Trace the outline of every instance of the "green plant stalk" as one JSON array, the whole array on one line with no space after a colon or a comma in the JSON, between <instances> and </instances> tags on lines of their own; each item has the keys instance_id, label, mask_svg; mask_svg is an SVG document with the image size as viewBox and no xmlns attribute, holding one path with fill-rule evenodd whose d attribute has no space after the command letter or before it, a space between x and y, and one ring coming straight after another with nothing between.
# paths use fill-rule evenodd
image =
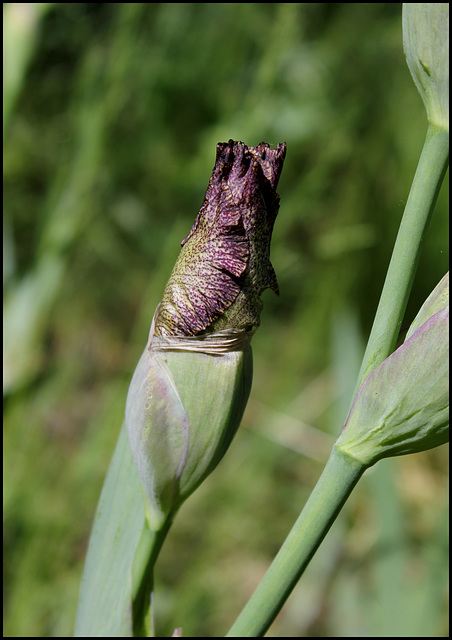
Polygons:
<instances>
[{"instance_id":1,"label":"green plant stalk","mask_svg":"<svg viewBox=\"0 0 452 640\"><path fill-rule=\"evenodd\" d=\"M365 469L362 464L333 447L332 452L320 478L300 515L264 577L232 627L225 637L259 637L263 636L279 612L321 543Z\"/></svg>"},{"instance_id":2,"label":"green plant stalk","mask_svg":"<svg viewBox=\"0 0 452 640\"><path fill-rule=\"evenodd\" d=\"M365 469L363 465L334 448L321 476L302 512L261 582L232 627L226 637L259 637L264 635L294 588ZM430 123L401 223L372 329L353 396L354 398L365 378L393 352L400 329L419 259L423 241L448 164L449 152L449 139L448 132Z\"/></svg>"},{"instance_id":3,"label":"green plant stalk","mask_svg":"<svg viewBox=\"0 0 452 640\"><path fill-rule=\"evenodd\" d=\"M133 637L155 637L155 633L152 606L152 595L154 587L154 566L172 523L175 514L171 514L159 531L154 531L145 523L134 559L133 570L133 617Z\"/></svg>"},{"instance_id":4,"label":"green plant stalk","mask_svg":"<svg viewBox=\"0 0 452 640\"><path fill-rule=\"evenodd\" d=\"M399 334L422 248L423 241L448 164L449 154L449 133L442 128L429 124L423 148L405 208L371 332L353 396L355 396L366 377L393 352Z\"/></svg>"}]
</instances>

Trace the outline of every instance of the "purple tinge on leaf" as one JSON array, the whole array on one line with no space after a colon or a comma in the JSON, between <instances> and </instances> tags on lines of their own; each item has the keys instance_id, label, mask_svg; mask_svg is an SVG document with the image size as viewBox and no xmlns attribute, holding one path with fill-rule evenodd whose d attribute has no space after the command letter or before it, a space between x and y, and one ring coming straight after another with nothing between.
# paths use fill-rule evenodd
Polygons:
<instances>
[{"instance_id":1,"label":"purple tinge on leaf","mask_svg":"<svg viewBox=\"0 0 452 640\"><path fill-rule=\"evenodd\" d=\"M447 305L429 318L394 352L366 377L356 396L341 434L335 446L352 457L369 466L381 458L423 451L446 443L449 438L449 306Z\"/></svg>"},{"instance_id":2,"label":"purple tinge on leaf","mask_svg":"<svg viewBox=\"0 0 452 640\"><path fill-rule=\"evenodd\" d=\"M264 289L271 288L278 294L276 276L270 261L270 246L272 230L279 207L279 197L276 191L286 152L286 143L278 144L274 150L264 142L255 147L247 147L243 142L218 143L216 161L203 203L191 231L182 242L182 250L168 282L155 319L155 335L172 336L196 335L203 332L229 328L236 329L250 329L259 325L259 318L262 307L260 295Z\"/></svg>"}]
</instances>

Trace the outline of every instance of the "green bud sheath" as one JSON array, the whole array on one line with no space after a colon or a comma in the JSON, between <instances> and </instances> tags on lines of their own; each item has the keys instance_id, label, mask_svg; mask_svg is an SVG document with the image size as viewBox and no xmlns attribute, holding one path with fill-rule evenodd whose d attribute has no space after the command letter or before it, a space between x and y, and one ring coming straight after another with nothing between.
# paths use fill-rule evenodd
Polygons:
<instances>
[{"instance_id":1,"label":"green bud sheath","mask_svg":"<svg viewBox=\"0 0 452 640\"><path fill-rule=\"evenodd\" d=\"M202 341L197 345L181 338L170 343L169 348L156 337L150 342L151 348L146 348L135 371L130 387L126 407L126 424L133 453L146 496L151 526L156 531L163 525L169 513L174 512L216 466L228 447L239 425L250 393L252 378L252 356L248 336L237 343L238 347L226 353L215 353L215 341L221 345L225 342L220 333L211 336L212 353L192 350L193 346L208 350L210 345Z\"/></svg>"},{"instance_id":2,"label":"green bud sheath","mask_svg":"<svg viewBox=\"0 0 452 640\"><path fill-rule=\"evenodd\" d=\"M403 3L402 19L403 35L403 45L407 63L417 88L426 108L428 120L434 125L447 131L449 130L449 3Z\"/></svg>"},{"instance_id":3,"label":"green bud sheath","mask_svg":"<svg viewBox=\"0 0 452 640\"><path fill-rule=\"evenodd\" d=\"M406 341L365 379L355 399L344 427L335 447L368 466L385 457L418 452L438 446L447 442L449 438L449 320L448 275L446 275L425 302L409 331Z\"/></svg>"},{"instance_id":4,"label":"green bud sheath","mask_svg":"<svg viewBox=\"0 0 452 640\"><path fill-rule=\"evenodd\" d=\"M286 145L282 144L273 150L263 142L255 148L231 141L217 145L217 158L203 204L190 233L182 242L182 249L155 315L147 345L133 376L126 403L126 422L130 443L146 496L149 520L153 529L158 530L215 467L223 456L238 428L250 393L252 378L251 338L258 326L262 305L260 294L269 286L277 292L276 277L269 258L271 235L279 204L279 197L275 191L284 160Z\"/></svg>"}]
</instances>

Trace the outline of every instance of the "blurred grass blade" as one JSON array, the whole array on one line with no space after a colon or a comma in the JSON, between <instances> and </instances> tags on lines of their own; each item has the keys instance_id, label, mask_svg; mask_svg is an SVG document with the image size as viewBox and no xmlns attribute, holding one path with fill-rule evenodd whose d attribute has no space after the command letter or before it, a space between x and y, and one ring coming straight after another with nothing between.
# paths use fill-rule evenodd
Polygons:
<instances>
[{"instance_id":1,"label":"blurred grass blade","mask_svg":"<svg viewBox=\"0 0 452 640\"><path fill-rule=\"evenodd\" d=\"M45 14L56 3L3 3L3 40L4 44L3 77L3 132L8 124L16 100L21 91L28 65L34 54L39 31L40 23Z\"/></svg>"},{"instance_id":2,"label":"blurred grass blade","mask_svg":"<svg viewBox=\"0 0 452 640\"><path fill-rule=\"evenodd\" d=\"M80 73L80 90L74 95L79 104L74 115L74 154L70 163L61 162L52 188L43 209L42 229L34 258L29 270L23 276L10 272L17 277L13 284L4 290L4 319L3 394L11 393L29 383L39 372L45 359L45 332L48 328L51 311L71 264L69 249L86 229L96 206L95 186L98 179L98 168L102 160L104 137L107 123L104 103L98 96L105 72L102 57L96 53L87 55ZM11 211L6 211L7 219L11 217ZM11 232L14 238L14 220Z\"/></svg>"},{"instance_id":3,"label":"blurred grass blade","mask_svg":"<svg viewBox=\"0 0 452 640\"><path fill-rule=\"evenodd\" d=\"M132 637L132 567L136 549L142 533L145 522L145 514L143 494L140 482L124 426L123 425L105 481L99 501L93 526L82 581L74 637Z\"/></svg>"},{"instance_id":4,"label":"blurred grass blade","mask_svg":"<svg viewBox=\"0 0 452 640\"><path fill-rule=\"evenodd\" d=\"M39 370L45 354L45 343L43 335L48 326L48 315L65 272L65 266L63 258L57 255L46 254L18 283L15 288L7 290L4 294L3 321L3 338L4 342L3 361L3 393L7 394L30 382Z\"/></svg>"}]
</instances>

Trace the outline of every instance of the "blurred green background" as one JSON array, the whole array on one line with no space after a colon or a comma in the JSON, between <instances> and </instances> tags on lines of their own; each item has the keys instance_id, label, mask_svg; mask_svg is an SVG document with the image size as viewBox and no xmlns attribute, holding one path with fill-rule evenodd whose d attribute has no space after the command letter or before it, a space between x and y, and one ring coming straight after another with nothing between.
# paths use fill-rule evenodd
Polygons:
<instances>
[{"instance_id":1,"label":"blurred green background","mask_svg":"<svg viewBox=\"0 0 452 640\"><path fill-rule=\"evenodd\" d=\"M200 206L214 162L216 143L231 138L250 144L287 142L287 155L279 189L281 206L273 237L272 260L280 283L280 298L267 290L261 328L253 340L255 374L251 398L239 432L222 464L181 509L157 564L157 635L168 636L180 625L184 636L223 636L244 605L288 532L318 478L346 416L355 379L426 130L425 112L403 57L400 3L5 3L4 10L4 635L10 637L71 637L83 564L95 507L122 422L128 384L147 337L151 319L179 250ZM363 478L268 635L281 637L448 636L447 595L448 563L447 446L426 453L381 462ZM448 269L448 192L443 186L429 231L405 321L407 327L425 298Z\"/></svg>"}]
</instances>

